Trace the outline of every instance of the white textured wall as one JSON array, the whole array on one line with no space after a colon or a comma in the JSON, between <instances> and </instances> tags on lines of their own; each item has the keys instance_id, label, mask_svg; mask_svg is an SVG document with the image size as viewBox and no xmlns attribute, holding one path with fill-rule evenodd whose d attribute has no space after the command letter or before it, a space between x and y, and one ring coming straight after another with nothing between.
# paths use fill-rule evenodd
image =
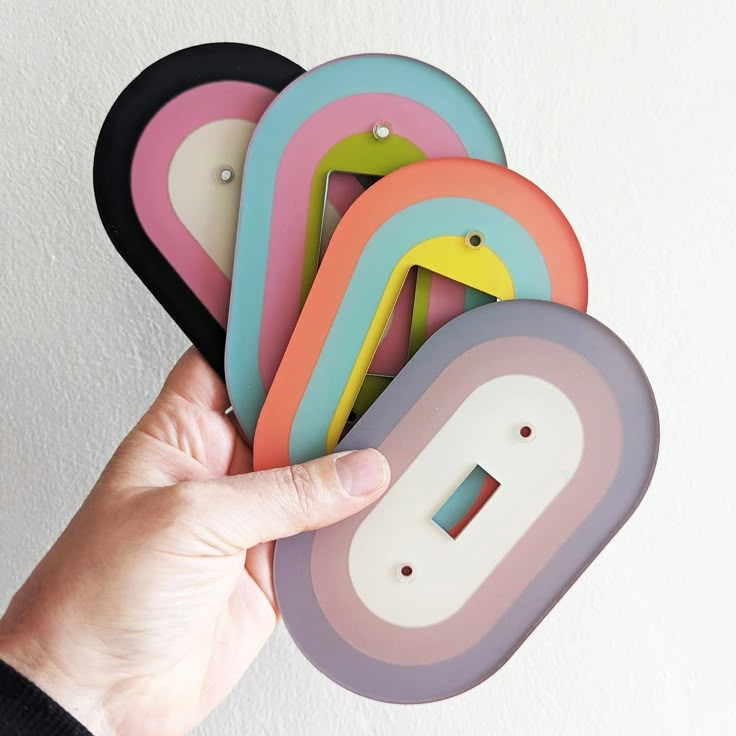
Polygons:
<instances>
[{"instance_id":1,"label":"white textured wall","mask_svg":"<svg viewBox=\"0 0 736 736\"><path fill-rule=\"evenodd\" d=\"M660 463L649 495L629 523L507 665L487 683L460 698L429 706L393 707L362 700L334 686L304 660L281 629L231 698L199 729L198 734L340 734L566 734L728 734L736 730L736 570L736 485L733 480L734 376L736 103L736 5L730 0L341 0L169 0L165 1L0 0L0 510L0 608L4 605L81 501L114 447L154 395L186 341L117 255L97 219L90 180L97 131L117 94L143 67L177 48L208 41L235 40L272 47L308 67L337 56L370 50L414 55L453 73L481 98L499 127L512 166L542 186L567 213L585 248L591 283L590 311L624 337L647 369L660 404L663 436Z\"/></svg>"}]
</instances>

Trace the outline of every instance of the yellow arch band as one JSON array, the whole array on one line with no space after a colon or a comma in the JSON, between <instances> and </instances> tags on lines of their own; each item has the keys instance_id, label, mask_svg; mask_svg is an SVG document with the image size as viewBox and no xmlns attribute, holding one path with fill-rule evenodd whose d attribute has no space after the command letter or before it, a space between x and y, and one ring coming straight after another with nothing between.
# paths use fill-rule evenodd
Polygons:
<instances>
[{"instance_id":1,"label":"yellow arch band","mask_svg":"<svg viewBox=\"0 0 736 736\"><path fill-rule=\"evenodd\" d=\"M466 245L464 236L447 235L431 238L416 245L403 256L393 270L356 361L329 427L326 442L328 452L332 451L337 444L350 412L355 402L409 270L414 266L418 266L503 300L514 299L515 293L511 275L498 255L485 245L477 249L470 248Z\"/></svg>"}]
</instances>

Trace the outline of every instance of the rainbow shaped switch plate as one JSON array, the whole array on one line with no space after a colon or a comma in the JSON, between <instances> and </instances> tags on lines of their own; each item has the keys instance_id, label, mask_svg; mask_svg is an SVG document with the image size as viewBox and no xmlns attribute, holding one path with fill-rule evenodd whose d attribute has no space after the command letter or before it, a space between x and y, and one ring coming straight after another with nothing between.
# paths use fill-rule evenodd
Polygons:
<instances>
[{"instance_id":1,"label":"rainbow shaped switch plate","mask_svg":"<svg viewBox=\"0 0 736 736\"><path fill-rule=\"evenodd\" d=\"M549 299L584 311L587 303L587 276L582 252L571 226L554 202L531 182L507 168L486 161L460 158L431 160L412 164L386 176L362 195L339 223L304 306L261 412L254 439L254 462L257 469L278 467L324 455L334 449L358 395L401 288L411 268L417 266L503 300L518 298Z\"/></svg>"},{"instance_id":2,"label":"rainbow shaped switch plate","mask_svg":"<svg viewBox=\"0 0 736 736\"><path fill-rule=\"evenodd\" d=\"M420 703L453 696L484 681L506 661L633 512L649 485L658 452L659 422L651 385L630 350L609 330L587 314L588 280L581 245L563 213L543 191L507 166L497 130L478 101L458 82L432 66L402 56L368 55L338 59L309 72L272 51L238 44L212 44L183 50L150 66L120 95L103 124L95 154L94 183L100 217L116 248L216 370L225 375L233 408L245 434L252 439L256 470L286 466L338 451L377 447L391 464L391 484L385 495L365 511L331 527L276 542L274 573L279 608L297 645L319 670L355 693L387 702Z\"/></svg>"},{"instance_id":3,"label":"rainbow shaped switch plate","mask_svg":"<svg viewBox=\"0 0 736 736\"><path fill-rule=\"evenodd\" d=\"M224 376L225 336L244 160L255 125L280 91L305 71L302 67L271 50L235 43L214 43L184 49L163 58L144 70L120 95L109 112L99 134L94 161L94 188L100 219L117 250L217 372ZM350 204L364 189L354 178L338 182L327 206L327 221L333 224Z\"/></svg>"},{"instance_id":4,"label":"rainbow shaped switch plate","mask_svg":"<svg viewBox=\"0 0 736 736\"><path fill-rule=\"evenodd\" d=\"M459 694L486 679L507 660L633 512L650 482L658 450L658 415L650 384L632 353L608 328L578 310L547 302L518 300L482 306L456 318L431 337L344 439L337 450L378 447L388 459L393 476L387 493L368 510L330 527L277 542L275 556L275 583L279 607L294 641L317 668L344 687L370 698L397 703L429 702Z\"/></svg>"},{"instance_id":5,"label":"rainbow shaped switch plate","mask_svg":"<svg viewBox=\"0 0 736 736\"><path fill-rule=\"evenodd\" d=\"M414 59L387 55L365 55L337 59L302 75L277 97L255 129L246 158L226 347L226 375L232 406L245 433L252 439L263 403L318 270L320 259L324 254L322 232L325 198L332 175L343 173L380 177L417 161L447 157L470 157L505 165L505 156L497 131L483 107L461 84L440 70ZM393 320L374 356L361 404L367 405L407 361L412 343L415 349L432 331L468 306L489 301L496 295L483 295L421 269L408 283L396 305Z\"/></svg>"}]
</instances>

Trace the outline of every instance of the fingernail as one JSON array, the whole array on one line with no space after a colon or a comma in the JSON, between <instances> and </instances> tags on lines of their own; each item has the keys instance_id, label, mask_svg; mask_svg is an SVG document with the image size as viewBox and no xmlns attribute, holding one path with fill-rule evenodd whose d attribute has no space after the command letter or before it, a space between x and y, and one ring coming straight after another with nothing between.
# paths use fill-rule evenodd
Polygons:
<instances>
[{"instance_id":1,"label":"fingernail","mask_svg":"<svg viewBox=\"0 0 736 736\"><path fill-rule=\"evenodd\" d=\"M377 450L367 449L348 453L340 456L335 461L335 468L343 489L348 495L355 496L370 495L383 485L389 476L389 467L385 458Z\"/></svg>"}]
</instances>

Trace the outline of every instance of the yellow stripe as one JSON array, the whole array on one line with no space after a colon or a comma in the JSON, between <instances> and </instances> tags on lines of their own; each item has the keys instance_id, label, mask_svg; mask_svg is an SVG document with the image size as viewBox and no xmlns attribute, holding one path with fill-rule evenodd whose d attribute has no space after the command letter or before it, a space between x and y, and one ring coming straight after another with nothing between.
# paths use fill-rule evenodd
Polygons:
<instances>
[{"instance_id":1,"label":"yellow stripe","mask_svg":"<svg viewBox=\"0 0 736 736\"><path fill-rule=\"evenodd\" d=\"M502 260L486 246L476 249L468 248L463 236L440 236L418 243L402 257L392 272L357 359L330 425L326 441L328 451L332 451L336 445L375 354L385 327L410 269L418 266L504 300L511 299L515 296L512 279Z\"/></svg>"}]
</instances>

